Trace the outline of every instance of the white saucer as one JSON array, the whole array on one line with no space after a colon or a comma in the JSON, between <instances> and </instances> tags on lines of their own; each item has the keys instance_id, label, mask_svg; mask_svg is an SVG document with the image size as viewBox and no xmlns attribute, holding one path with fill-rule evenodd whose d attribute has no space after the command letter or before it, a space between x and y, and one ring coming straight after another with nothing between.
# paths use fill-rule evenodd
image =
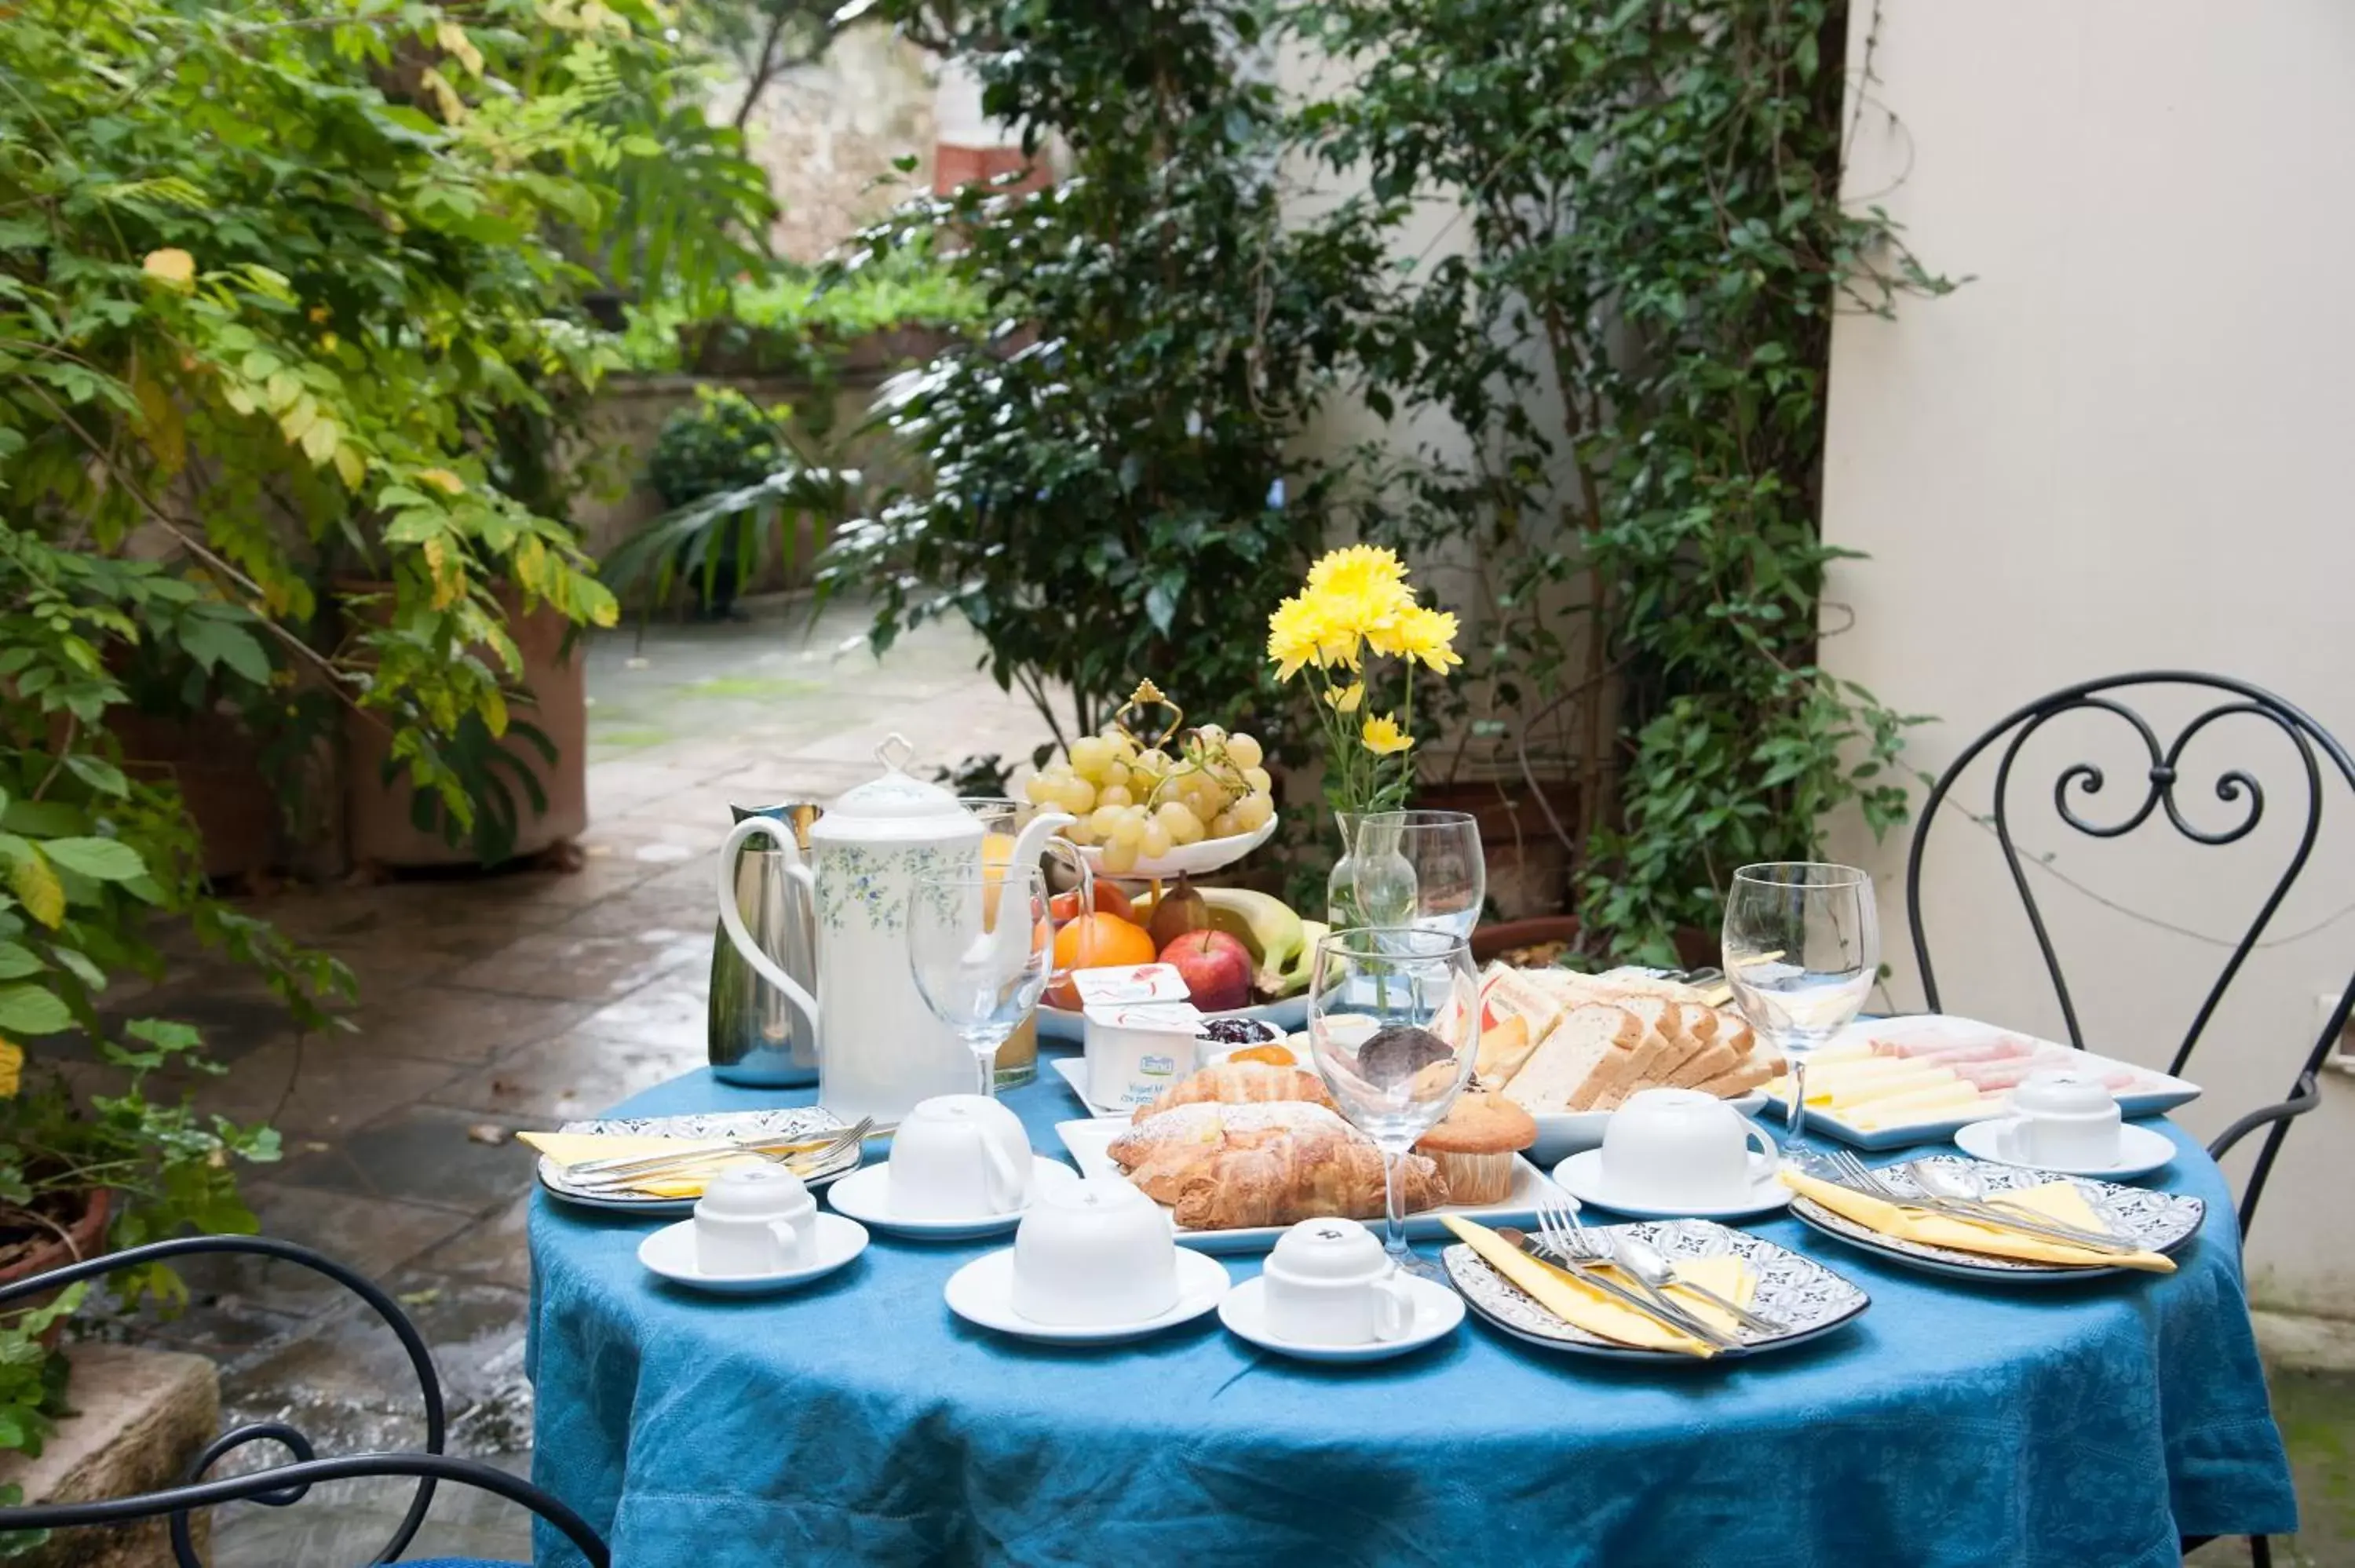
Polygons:
<instances>
[{"instance_id":1,"label":"white saucer","mask_svg":"<svg viewBox=\"0 0 2355 1568\"><path fill-rule=\"evenodd\" d=\"M1019 1224L1023 1209L998 1213L943 1217L918 1217L895 1214L890 1207L890 1177L888 1162L879 1161L837 1181L827 1192L833 1208L874 1229L911 1239L946 1241L968 1239L1005 1232ZM1057 1160L1034 1155L1032 1183L1079 1180L1075 1172Z\"/></svg>"},{"instance_id":2,"label":"white saucer","mask_svg":"<svg viewBox=\"0 0 2355 1568\"><path fill-rule=\"evenodd\" d=\"M1791 1192L1772 1171L1754 1184L1742 1200L1728 1205L1664 1209L1612 1196L1602 1176L1603 1150L1596 1149L1575 1154L1553 1169L1553 1181L1582 1202L1640 1219L1702 1219L1726 1221L1761 1215L1785 1207Z\"/></svg>"},{"instance_id":3,"label":"white saucer","mask_svg":"<svg viewBox=\"0 0 2355 1568\"><path fill-rule=\"evenodd\" d=\"M1264 1278L1258 1276L1232 1288L1219 1305L1220 1319L1231 1332L1263 1350L1307 1361L1337 1363L1373 1361L1401 1356L1428 1345L1454 1331L1466 1312L1463 1298L1445 1285L1409 1276L1403 1281L1414 1299L1414 1316L1407 1333L1395 1340L1344 1346L1309 1344L1276 1338L1266 1328Z\"/></svg>"},{"instance_id":4,"label":"white saucer","mask_svg":"<svg viewBox=\"0 0 2355 1568\"><path fill-rule=\"evenodd\" d=\"M1225 1266L1217 1258L1179 1246L1176 1258L1179 1298L1172 1308L1154 1318L1124 1324L1075 1326L1041 1323L1017 1314L1012 1306L1013 1249L996 1251L968 1264L949 1277L943 1293L949 1308L965 1321L1008 1335L1047 1343L1104 1344L1140 1339L1191 1320L1212 1309L1228 1292L1229 1277Z\"/></svg>"},{"instance_id":5,"label":"white saucer","mask_svg":"<svg viewBox=\"0 0 2355 1568\"><path fill-rule=\"evenodd\" d=\"M2019 1117L2005 1117L1966 1125L1955 1132L1953 1141L1971 1157L1989 1162L2030 1169L2051 1171L2058 1174L2121 1181L2146 1175L2163 1168L2176 1156L2176 1145L2161 1132L2129 1122L2121 1125L2118 1158L2109 1164L2094 1166L2067 1166L2030 1160L2007 1148L2010 1130L2025 1119Z\"/></svg>"},{"instance_id":6,"label":"white saucer","mask_svg":"<svg viewBox=\"0 0 2355 1568\"><path fill-rule=\"evenodd\" d=\"M814 1216L814 1257L808 1262L790 1268L757 1275L706 1276L698 1268L693 1220L674 1224L645 1236L638 1251L639 1259L648 1270L677 1285L715 1294L751 1296L783 1290L815 1280L850 1263L865 1250L868 1241L868 1230L854 1221L821 1212Z\"/></svg>"}]
</instances>

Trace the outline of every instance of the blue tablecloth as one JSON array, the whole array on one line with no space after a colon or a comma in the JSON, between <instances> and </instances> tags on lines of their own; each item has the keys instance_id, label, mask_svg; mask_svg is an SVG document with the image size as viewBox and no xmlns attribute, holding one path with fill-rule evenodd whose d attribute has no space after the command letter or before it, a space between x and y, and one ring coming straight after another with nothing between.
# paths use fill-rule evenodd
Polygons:
<instances>
[{"instance_id":1,"label":"blue tablecloth","mask_svg":"<svg viewBox=\"0 0 2355 1568\"><path fill-rule=\"evenodd\" d=\"M2208 1225L2174 1274L2010 1290L1948 1281L1886 1266L1784 1218L1753 1228L1834 1264L1873 1296L1860 1321L1816 1345L1742 1363L1640 1370L1532 1350L1470 1321L1446 1342L1394 1363L1324 1370L1255 1352L1210 1319L1142 1344L1094 1351L1035 1348L964 1326L943 1304L943 1281L995 1242L922 1246L879 1236L858 1263L802 1293L740 1303L698 1297L645 1276L634 1253L651 1225L537 1198L531 1221L537 1478L607 1531L624 1568L773 1568L783 1563L1144 1564L1210 1563L1728 1564L1744 1568L1942 1568L1946 1565L2153 1568L2179 1563L2178 1535L2290 1531L2296 1508L2244 1304L2236 1229L2221 1172L2190 1140L2163 1122L2184 1150L2165 1182L2209 1200ZM630 1100L630 1115L798 1103L807 1093L731 1089L698 1072ZM1052 1073L1008 1097L1041 1152L1063 1155L1052 1124L1083 1114ZM543 1528L541 1564L580 1561ZM1261 1261L1228 1259L1239 1281Z\"/></svg>"}]
</instances>

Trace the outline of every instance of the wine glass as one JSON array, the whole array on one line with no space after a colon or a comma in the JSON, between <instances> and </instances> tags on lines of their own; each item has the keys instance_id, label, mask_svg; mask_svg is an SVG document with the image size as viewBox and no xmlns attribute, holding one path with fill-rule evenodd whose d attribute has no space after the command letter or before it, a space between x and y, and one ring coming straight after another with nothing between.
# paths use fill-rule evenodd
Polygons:
<instances>
[{"instance_id":1,"label":"wine glass","mask_svg":"<svg viewBox=\"0 0 2355 1568\"><path fill-rule=\"evenodd\" d=\"M1744 866L1736 872L1726 898L1722 932L1722 963L1739 1011L1754 1030L1788 1058L1792 1080L1788 1118L1790 1145L1803 1146L1806 1059L1857 1015L1878 978L1879 932L1873 887L1868 873L1853 867L1826 863L1770 863Z\"/></svg>"},{"instance_id":2,"label":"wine glass","mask_svg":"<svg viewBox=\"0 0 2355 1568\"><path fill-rule=\"evenodd\" d=\"M1369 814L1361 820L1354 847L1355 884L1359 907L1371 926L1412 926L1467 938L1479 919L1486 895L1485 858L1476 818L1467 813L1435 810L1401 810Z\"/></svg>"},{"instance_id":3,"label":"wine glass","mask_svg":"<svg viewBox=\"0 0 2355 1568\"><path fill-rule=\"evenodd\" d=\"M910 962L916 986L930 1010L954 1031L975 1055L982 1096L995 1097L996 1053L1037 1004L1050 977L1052 940L1051 915L1045 877L1036 867L985 866L918 875L910 890L906 924Z\"/></svg>"},{"instance_id":4,"label":"wine glass","mask_svg":"<svg viewBox=\"0 0 2355 1568\"><path fill-rule=\"evenodd\" d=\"M1451 933L1412 927L1355 927L1321 938L1313 960L1308 1022L1312 1058L1344 1118L1373 1141L1385 1157L1386 1247L1395 1265L1408 1272L1436 1279L1439 1271L1407 1249L1401 1162L1419 1138L1446 1115L1474 1071L1478 1042L1477 977L1466 940Z\"/></svg>"}]
</instances>

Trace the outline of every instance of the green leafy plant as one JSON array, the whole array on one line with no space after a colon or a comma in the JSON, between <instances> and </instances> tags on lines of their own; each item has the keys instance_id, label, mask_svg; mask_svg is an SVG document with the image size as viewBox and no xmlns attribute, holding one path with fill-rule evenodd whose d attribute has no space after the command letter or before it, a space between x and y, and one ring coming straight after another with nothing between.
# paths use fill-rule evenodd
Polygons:
<instances>
[{"instance_id":1,"label":"green leafy plant","mask_svg":"<svg viewBox=\"0 0 2355 1568\"><path fill-rule=\"evenodd\" d=\"M603 579L613 593L653 606L666 601L678 583L692 584L706 608L724 607L741 582L754 580L774 561L791 567L803 555L803 537L822 538L825 527L849 510L857 473L821 467L809 457L791 431L789 406L761 408L738 391L707 387L698 388L697 401L666 418L649 459L647 481L672 509L631 535L607 554Z\"/></svg>"},{"instance_id":2,"label":"green leafy plant","mask_svg":"<svg viewBox=\"0 0 2355 1568\"><path fill-rule=\"evenodd\" d=\"M1302 747L1261 653L1265 614L1293 588L1326 530L1332 479L1295 450L1345 349L1348 313L1383 269L1379 250L1329 228L1297 229L1285 222L1274 174L1285 122L1272 85L1239 64L1262 38L1267 7L1242 0L1181 0L1149 6L1025 0L973 5L886 0L879 9L922 42L954 54L981 76L986 111L1023 125L1028 152L1055 138L1069 177L1031 196L984 185L906 207L868 234L864 258L927 239L997 324L987 345L961 346L886 386L878 421L922 457L930 482L895 490L841 530L821 571L822 583L876 596L875 645L936 617L962 616L984 639L993 676L1032 700L1059 742L1096 730L1146 675L1198 715Z\"/></svg>"},{"instance_id":3,"label":"green leafy plant","mask_svg":"<svg viewBox=\"0 0 2355 1568\"><path fill-rule=\"evenodd\" d=\"M822 382L831 377L854 344L907 328L970 334L986 321L986 304L980 292L919 242L876 258L869 264L828 271L786 264L735 281L725 296L725 311L707 318L683 297L659 301L630 311L622 347L632 367L641 371L727 368L733 373L801 376Z\"/></svg>"},{"instance_id":4,"label":"green leafy plant","mask_svg":"<svg viewBox=\"0 0 2355 1568\"><path fill-rule=\"evenodd\" d=\"M1421 198L1460 200L1463 244L1435 258L1427 248L1386 308L1369 317L1359 352L1374 411L1441 410L1472 436L1469 463L1424 454L1368 512L1369 528L1412 544L1472 535L1487 566L1482 722L1519 747L1549 724L1575 770L1581 911L1599 944L1624 956L1668 959L1678 926L1714 926L1723 881L1744 861L1806 857L1825 811L1853 802L1876 832L1903 819L1905 794L1890 770L1907 721L1822 670L1816 656L1828 547L1818 527L1829 324L1840 308L1888 313L1901 296L1948 289L1917 264L1880 209L1852 210L1838 201L1845 6L1837 0L1704 0L1531 11L1511 0L1308 0L1291 13L1306 37L1344 63L1338 90L1303 113L1303 132L1327 166L1368 180L1359 206L1396 225Z\"/></svg>"},{"instance_id":5,"label":"green leafy plant","mask_svg":"<svg viewBox=\"0 0 2355 1568\"><path fill-rule=\"evenodd\" d=\"M128 769L112 724L135 704L202 709L219 693L284 715L342 701L386 728L394 761L460 832L494 791L469 764L470 739L504 735L519 653L505 625L500 585L579 621L611 622L617 611L559 515L564 483L544 448L614 356L610 343L571 318L596 260L658 288L732 276L762 219L738 168L715 187L673 175L726 162L731 143L682 107L687 78L663 16L643 4L502 0L460 7L382 0L182 7L161 0L27 0L0 26L0 1254L54 1234L93 1188L116 1194L109 1240L129 1245L183 1229L250 1230L235 1182L240 1161L275 1158L275 1134L198 1115L169 1084L211 1070L197 1029L106 1000L125 977L161 974L155 931L165 923L261 973L303 1027L322 1027L350 976L209 895L196 831L170 784ZM0 1445L37 1438L48 1367L23 1317L0 1325ZM71 1033L93 1058L70 1078L22 1044ZM130 1297L176 1288L159 1269L115 1282ZM638 222L657 200L672 214L658 247Z\"/></svg>"}]
</instances>

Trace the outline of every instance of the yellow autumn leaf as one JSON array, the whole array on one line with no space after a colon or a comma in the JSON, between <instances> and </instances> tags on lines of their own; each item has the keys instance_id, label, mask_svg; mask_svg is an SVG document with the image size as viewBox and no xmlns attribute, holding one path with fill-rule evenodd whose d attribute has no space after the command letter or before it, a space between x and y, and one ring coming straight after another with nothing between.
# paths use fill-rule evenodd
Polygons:
<instances>
[{"instance_id":1,"label":"yellow autumn leaf","mask_svg":"<svg viewBox=\"0 0 2355 1568\"><path fill-rule=\"evenodd\" d=\"M463 100L439 70L429 67L420 73L420 84L433 98L443 123L454 125L464 121L467 111Z\"/></svg>"},{"instance_id":2,"label":"yellow autumn leaf","mask_svg":"<svg viewBox=\"0 0 2355 1568\"><path fill-rule=\"evenodd\" d=\"M14 1098L20 1091L22 1069L25 1058L23 1049L12 1041L0 1037L0 1098Z\"/></svg>"},{"instance_id":3,"label":"yellow autumn leaf","mask_svg":"<svg viewBox=\"0 0 2355 1568\"><path fill-rule=\"evenodd\" d=\"M176 248L164 248L149 253L143 259L142 269L145 274L182 292L193 290L195 271L194 258L186 250Z\"/></svg>"},{"instance_id":4,"label":"yellow autumn leaf","mask_svg":"<svg viewBox=\"0 0 2355 1568\"><path fill-rule=\"evenodd\" d=\"M26 858L13 862L10 872L10 888L28 913L42 925L54 929L61 924L65 911L65 894L61 884L38 846L31 846Z\"/></svg>"},{"instance_id":5,"label":"yellow autumn leaf","mask_svg":"<svg viewBox=\"0 0 2355 1568\"><path fill-rule=\"evenodd\" d=\"M481 76L485 64L482 54L457 23L445 19L437 24L435 34L437 41L444 51L458 58L473 75Z\"/></svg>"},{"instance_id":6,"label":"yellow autumn leaf","mask_svg":"<svg viewBox=\"0 0 2355 1568\"><path fill-rule=\"evenodd\" d=\"M424 540L421 547L434 586L432 603L435 609L446 609L459 601L464 595L464 577L463 568L445 540L439 536Z\"/></svg>"},{"instance_id":7,"label":"yellow autumn leaf","mask_svg":"<svg viewBox=\"0 0 2355 1568\"><path fill-rule=\"evenodd\" d=\"M366 474L366 463L364 456L356 447L346 443L338 446L334 455L334 463L339 475L347 488L357 490L364 481Z\"/></svg>"},{"instance_id":8,"label":"yellow autumn leaf","mask_svg":"<svg viewBox=\"0 0 2355 1568\"><path fill-rule=\"evenodd\" d=\"M464 480L454 472L444 468L436 467L419 470L415 476L420 482L450 495L456 495L464 493L466 487Z\"/></svg>"}]
</instances>

